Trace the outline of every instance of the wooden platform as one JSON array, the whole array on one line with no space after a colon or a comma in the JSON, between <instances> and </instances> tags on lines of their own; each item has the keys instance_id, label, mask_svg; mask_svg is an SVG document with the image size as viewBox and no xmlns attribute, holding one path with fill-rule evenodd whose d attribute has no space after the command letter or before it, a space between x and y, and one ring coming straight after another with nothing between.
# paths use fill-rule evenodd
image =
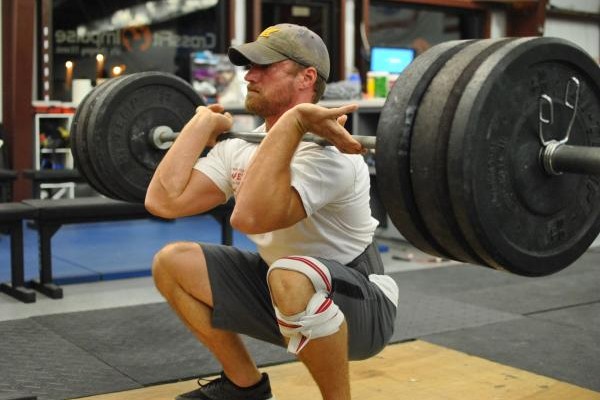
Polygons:
<instances>
[{"instance_id":1,"label":"wooden platform","mask_svg":"<svg viewBox=\"0 0 600 400\"><path fill-rule=\"evenodd\" d=\"M389 346L377 356L365 361L353 362L351 366L352 393L354 398L364 400L389 400L408 399L431 400L479 400L484 399L507 400L600 400L600 393L476 357L421 341L416 341ZM304 400L321 399L314 382L303 365L295 362L261 369L269 373L274 394L277 400ZM160 400L173 399L177 394L197 388L196 380L149 387L141 389L84 398L88 400Z\"/></svg>"}]
</instances>

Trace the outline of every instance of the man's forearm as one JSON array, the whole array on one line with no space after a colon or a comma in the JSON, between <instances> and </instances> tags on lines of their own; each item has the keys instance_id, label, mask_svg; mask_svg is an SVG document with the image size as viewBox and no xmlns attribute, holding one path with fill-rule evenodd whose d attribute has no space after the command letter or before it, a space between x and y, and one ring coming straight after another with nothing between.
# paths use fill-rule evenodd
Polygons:
<instances>
[{"instance_id":1,"label":"man's forearm","mask_svg":"<svg viewBox=\"0 0 600 400\"><path fill-rule=\"evenodd\" d=\"M212 133L209 126L205 126L205 129L198 129L194 127L202 124L203 119L201 117L196 121L190 122L184 127L171 147L167 152L159 164L151 181L148 191L154 195L164 198L177 198L185 189L190 179L193 168L200 155L204 150Z\"/></svg>"},{"instance_id":2,"label":"man's forearm","mask_svg":"<svg viewBox=\"0 0 600 400\"><path fill-rule=\"evenodd\" d=\"M290 212L293 212L292 202L297 201L297 194L291 186L291 171L290 164L304 133L302 127L298 125L295 118L288 116L283 116L273 127L260 145L251 162L244 173L244 177L238 189L236 200L236 212L240 213L250 220L253 229L261 230L273 228L282 228L289 224ZM295 222L295 218L290 222ZM264 225L264 229L259 228Z\"/></svg>"}]
</instances>

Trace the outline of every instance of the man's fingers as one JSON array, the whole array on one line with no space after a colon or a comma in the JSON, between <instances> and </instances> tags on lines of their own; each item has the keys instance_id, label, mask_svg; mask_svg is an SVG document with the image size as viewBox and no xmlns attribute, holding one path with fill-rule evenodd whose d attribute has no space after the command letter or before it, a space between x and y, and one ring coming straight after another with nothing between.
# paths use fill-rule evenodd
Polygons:
<instances>
[{"instance_id":1,"label":"man's fingers","mask_svg":"<svg viewBox=\"0 0 600 400\"><path fill-rule=\"evenodd\" d=\"M349 105L342 106L335 109L336 110L339 112L339 115L346 114L348 114L354 112L358 109L358 105L356 104L347 104Z\"/></svg>"},{"instance_id":2,"label":"man's fingers","mask_svg":"<svg viewBox=\"0 0 600 400\"><path fill-rule=\"evenodd\" d=\"M345 146L336 146L342 153L351 154L364 154L364 150L360 144L350 145L346 144Z\"/></svg>"},{"instance_id":3,"label":"man's fingers","mask_svg":"<svg viewBox=\"0 0 600 400\"><path fill-rule=\"evenodd\" d=\"M361 143L356 140L343 126L339 125L333 128L334 133L329 139L341 152L351 154L362 154L366 152L366 150Z\"/></svg>"},{"instance_id":4,"label":"man's fingers","mask_svg":"<svg viewBox=\"0 0 600 400\"><path fill-rule=\"evenodd\" d=\"M346 114L343 115L337 118L337 121L339 125L344 126L347 121L348 117Z\"/></svg>"},{"instance_id":5,"label":"man's fingers","mask_svg":"<svg viewBox=\"0 0 600 400\"><path fill-rule=\"evenodd\" d=\"M358 109L358 104L349 104L344 106L333 108L320 107L322 111L321 118L330 119L334 119L336 120L342 116L352 113Z\"/></svg>"},{"instance_id":6,"label":"man's fingers","mask_svg":"<svg viewBox=\"0 0 600 400\"><path fill-rule=\"evenodd\" d=\"M217 103L216 103L208 106L209 109L214 112L218 113L222 113L224 112L224 108L221 104Z\"/></svg>"}]
</instances>

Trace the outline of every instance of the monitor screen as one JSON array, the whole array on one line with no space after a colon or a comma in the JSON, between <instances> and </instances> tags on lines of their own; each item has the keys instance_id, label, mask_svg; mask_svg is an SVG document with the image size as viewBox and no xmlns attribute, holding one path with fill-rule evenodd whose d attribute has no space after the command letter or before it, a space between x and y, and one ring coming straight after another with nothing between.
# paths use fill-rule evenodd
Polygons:
<instances>
[{"instance_id":1,"label":"monitor screen","mask_svg":"<svg viewBox=\"0 0 600 400\"><path fill-rule=\"evenodd\" d=\"M372 47L371 50L370 71L387 72L393 74L399 74L411 63L415 56L415 50L412 48L390 47Z\"/></svg>"}]
</instances>

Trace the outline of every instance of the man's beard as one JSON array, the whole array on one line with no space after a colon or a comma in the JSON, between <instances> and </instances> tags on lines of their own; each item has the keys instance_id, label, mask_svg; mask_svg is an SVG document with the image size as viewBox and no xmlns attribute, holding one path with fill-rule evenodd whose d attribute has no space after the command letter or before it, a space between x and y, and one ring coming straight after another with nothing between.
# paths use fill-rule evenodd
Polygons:
<instances>
[{"instance_id":1,"label":"man's beard","mask_svg":"<svg viewBox=\"0 0 600 400\"><path fill-rule=\"evenodd\" d=\"M293 87L290 85L289 89L278 92L273 96L265 96L262 92L260 93L249 91L245 100L245 107L248 112L264 119L271 116L278 115L290 108L292 101L292 93Z\"/></svg>"},{"instance_id":2,"label":"man's beard","mask_svg":"<svg viewBox=\"0 0 600 400\"><path fill-rule=\"evenodd\" d=\"M250 113L261 117L266 118L269 107L269 101L263 98L259 95L255 93L251 93L249 92L245 100L245 106L246 110Z\"/></svg>"}]
</instances>

